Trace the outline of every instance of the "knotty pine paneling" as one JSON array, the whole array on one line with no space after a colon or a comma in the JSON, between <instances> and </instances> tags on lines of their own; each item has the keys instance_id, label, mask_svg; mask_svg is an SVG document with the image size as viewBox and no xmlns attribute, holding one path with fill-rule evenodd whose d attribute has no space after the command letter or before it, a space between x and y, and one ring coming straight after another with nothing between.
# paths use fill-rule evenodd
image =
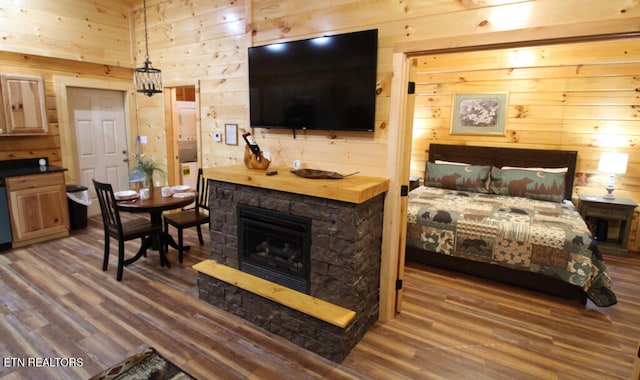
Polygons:
<instances>
[{"instance_id":1,"label":"knotty pine paneling","mask_svg":"<svg viewBox=\"0 0 640 380\"><path fill-rule=\"evenodd\" d=\"M234 103L200 102L202 119L202 138L204 158L212 162L234 161L241 157L243 149L212 142L211 136L229 122L238 123L241 128L248 128L246 47L256 45L371 28L380 29L379 64L379 98L376 116L376 132L366 141L384 148L388 145L389 86L391 79L391 54L396 44L455 36L471 36L518 28L536 28L561 24L597 23L601 29L605 23L638 17L639 7L622 0L608 2L571 0L563 2L506 0L474 1L435 0L428 2L373 3L369 0L335 0L327 2L310 2L265 0L259 1L205 1L177 2L150 0L147 5L150 57L155 66L162 69L166 85L191 85L204 80L200 95L219 93L236 93ZM144 54L144 34L140 1L126 0L81 2L62 0L53 3L37 0L20 7L9 4L0 11L0 32L3 36L3 50L34 54L43 57L58 57L130 67L142 61ZM164 122L157 112L163 101L155 98L148 102L141 95L139 123L152 136L160 136L145 148L160 154L164 149ZM460 65L466 71L492 60L481 51L460 56L445 64L450 69ZM301 156L292 153L284 156L298 158L311 165L316 164L339 170L354 164L306 153ZM563 65L567 57L576 56L577 44L563 51L557 50L551 55L543 48L536 50L536 59ZM292 135L264 132L264 150L278 150L282 139L288 140L285 145L295 147ZM360 144L365 139L353 139L349 136L308 133L308 144L315 142L320 147L333 138L343 138L354 144ZM585 45L580 49L598 51L603 55L616 55L620 62L633 62L634 53L619 57L615 48L610 52L602 42L597 45ZM373 174L391 170L376 152L371 152L368 161ZM505 24L497 16L501 12L513 15L526 13L530 16L521 25ZM349 152L339 151L336 157L342 157ZM143 112L148 103L150 112ZM520 74L512 71L513 78ZM364 145L357 150L367 150Z\"/></svg>"},{"instance_id":2,"label":"knotty pine paneling","mask_svg":"<svg viewBox=\"0 0 640 380\"><path fill-rule=\"evenodd\" d=\"M529 71L535 68L535 72L544 73L539 76L545 78L553 77L543 70L551 70L563 73L567 76L587 76L598 68L588 66L608 62L612 64L611 68L613 73L633 75L633 68L622 64L637 62L638 48L636 44L625 44L623 39L621 44L613 44L609 41L579 42L568 44L555 45L551 50L550 45L494 50L489 54L484 50L437 55L425 55L417 58L417 71L424 74L435 73L454 75L459 71L466 72L465 76L472 75L474 70L493 70L496 74L503 70L511 71L513 78L520 78L518 73L523 72L522 78L528 78L537 77ZM581 57L579 66L573 66L576 57ZM491 78L491 72L487 72L487 79ZM446 75L442 77L448 83ZM518 70L525 67L526 71Z\"/></svg>"},{"instance_id":3,"label":"knotty pine paneling","mask_svg":"<svg viewBox=\"0 0 640 380\"><path fill-rule=\"evenodd\" d=\"M429 145L433 142L554 149L577 150L579 155L577 171L579 178L576 194L602 194L609 177L597 172L599 153L605 150L617 150L629 153L630 157L627 174L616 177L616 195L640 201L640 157L636 146L640 133L637 127L640 120L640 96L637 91L640 80L634 73L640 62L640 39L624 39L618 40L554 45L535 47L433 55L427 55L417 58L416 90L414 120L414 143L412 149L412 175L422 175ZM507 92L505 136L477 136L449 135L454 94ZM610 137L619 141L614 145L605 143Z\"/></svg>"},{"instance_id":4,"label":"knotty pine paneling","mask_svg":"<svg viewBox=\"0 0 640 380\"><path fill-rule=\"evenodd\" d=\"M62 165L62 157L58 112L56 104L57 95L54 87L54 76L100 79L110 81L131 81L132 75L131 69L119 67L114 67L89 63L4 52L0 52L0 72L6 73L43 76L45 86L45 102L47 118L49 126L48 134L44 136L0 136L0 160L27 158L47 157L52 165Z\"/></svg>"},{"instance_id":5,"label":"knotty pine paneling","mask_svg":"<svg viewBox=\"0 0 640 380\"><path fill-rule=\"evenodd\" d=\"M78 1L74 0L34 0L27 2L4 2L0 10L0 36L2 36L2 51L96 63L113 66L132 67L130 23L131 8L125 1L117 0Z\"/></svg>"},{"instance_id":6,"label":"knotty pine paneling","mask_svg":"<svg viewBox=\"0 0 640 380\"><path fill-rule=\"evenodd\" d=\"M241 130L249 130L246 49L251 46L372 28L379 28L378 83L379 92L375 122L376 132L365 137L346 133L306 132L303 150L290 132L258 130L253 131L261 147L276 157L275 165L289 166L294 159L300 159L306 166L346 172L359 164L354 160L344 162L343 157L353 157L350 152L364 152L367 164L361 168L366 174L380 175L394 170L387 167L390 90L392 74L391 60L395 45L413 41L496 32L522 26L500 24L496 15L502 11L511 15L528 12L530 16L523 25L535 28L566 23L584 23L596 20L619 20L638 16L639 8L620 0L605 5L595 2L592 6L580 1L572 0L560 4L550 1L471 1L437 0L427 2L373 3L369 0L336 0L325 2L278 1L274 0L225 2L197 0L187 3L150 0L147 4L150 56L155 66L162 69L166 86L199 83L202 154L206 165L225 165L242 160L243 148L213 142L213 134L224 131L224 123L237 123ZM143 51L141 8L138 3L134 8L134 45L137 62L142 61ZM467 71L482 63L492 62L481 52L455 58L459 65L470 65ZM141 112L139 116L140 125L149 125L154 135L163 136L162 126ZM552 57L544 51L537 51L537 58L562 62L572 51L559 51ZM144 148L154 152L162 152L166 143L159 139ZM349 143L331 145L331 155L323 150L334 138ZM486 65L479 68L477 75L484 75ZM528 77L520 84L525 87L531 83ZM513 73L513 65L502 69ZM153 102L161 106L162 100L153 98ZM523 136L524 141L537 138Z\"/></svg>"}]
</instances>

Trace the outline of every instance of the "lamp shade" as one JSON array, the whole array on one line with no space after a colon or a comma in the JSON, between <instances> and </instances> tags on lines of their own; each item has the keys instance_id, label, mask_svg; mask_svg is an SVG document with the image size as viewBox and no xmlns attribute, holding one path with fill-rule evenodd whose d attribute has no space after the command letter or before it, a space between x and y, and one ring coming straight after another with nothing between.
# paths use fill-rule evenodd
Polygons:
<instances>
[{"instance_id":1,"label":"lamp shade","mask_svg":"<svg viewBox=\"0 0 640 380\"><path fill-rule=\"evenodd\" d=\"M162 93L162 83L161 70L153 68L150 61L146 59L143 67L136 68L134 71L134 82L137 92L142 93L148 96L151 96L158 93Z\"/></svg>"},{"instance_id":2,"label":"lamp shade","mask_svg":"<svg viewBox=\"0 0 640 380\"><path fill-rule=\"evenodd\" d=\"M611 174L622 174L626 173L628 160L628 153L610 152L602 152L599 160L598 171L601 172Z\"/></svg>"}]
</instances>

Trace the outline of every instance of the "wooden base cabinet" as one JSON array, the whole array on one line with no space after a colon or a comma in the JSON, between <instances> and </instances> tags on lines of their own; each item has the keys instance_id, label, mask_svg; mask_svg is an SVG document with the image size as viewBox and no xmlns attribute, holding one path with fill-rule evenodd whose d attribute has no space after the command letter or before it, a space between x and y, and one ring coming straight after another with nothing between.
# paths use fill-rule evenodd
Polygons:
<instances>
[{"instance_id":1,"label":"wooden base cabinet","mask_svg":"<svg viewBox=\"0 0 640 380\"><path fill-rule=\"evenodd\" d=\"M13 238L12 247L19 247L34 243L69 235L69 216L64 177L62 173L42 174L7 178L6 181Z\"/></svg>"}]
</instances>

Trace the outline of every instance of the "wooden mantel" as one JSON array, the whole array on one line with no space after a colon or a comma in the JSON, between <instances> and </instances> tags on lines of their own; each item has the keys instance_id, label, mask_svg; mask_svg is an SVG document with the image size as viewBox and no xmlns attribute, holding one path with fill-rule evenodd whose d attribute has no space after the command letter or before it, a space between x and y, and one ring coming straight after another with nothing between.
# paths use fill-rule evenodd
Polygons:
<instances>
[{"instance_id":1,"label":"wooden mantel","mask_svg":"<svg viewBox=\"0 0 640 380\"><path fill-rule=\"evenodd\" d=\"M203 169L204 178L225 182L293 193L359 204L388 191L389 179L383 178L355 175L339 179L313 179L303 178L291 173L288 168L276 168L270 167L268 171L277 170L278 174L267 176L265 170L248 169L243 165L236 165Z\"/></svg>"}]
</instances>

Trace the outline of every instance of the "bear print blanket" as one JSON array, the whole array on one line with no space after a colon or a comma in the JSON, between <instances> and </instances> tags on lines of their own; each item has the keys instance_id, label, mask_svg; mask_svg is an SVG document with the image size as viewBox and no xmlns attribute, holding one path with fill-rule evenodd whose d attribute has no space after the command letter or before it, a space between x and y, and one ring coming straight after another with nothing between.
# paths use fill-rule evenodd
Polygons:
<instances>
[{"instance_id":1,"label":"bear print blanket","mask_svg":"<svg viewBox=\"0 0 640 380\"><path fill-rule=\"evenodd\" d=\"M407 244L424 250L426 254L443 254L496 264L515 269L539 273L554 277L583 288L589 297L606 294L605 301L598 300L598 306L609 306L616 303L604 262L599 254L586 224L572 204L535 200L527 198L469 192L422 186L412 190L409 196Z\"/></svg>"}]
</instances>

